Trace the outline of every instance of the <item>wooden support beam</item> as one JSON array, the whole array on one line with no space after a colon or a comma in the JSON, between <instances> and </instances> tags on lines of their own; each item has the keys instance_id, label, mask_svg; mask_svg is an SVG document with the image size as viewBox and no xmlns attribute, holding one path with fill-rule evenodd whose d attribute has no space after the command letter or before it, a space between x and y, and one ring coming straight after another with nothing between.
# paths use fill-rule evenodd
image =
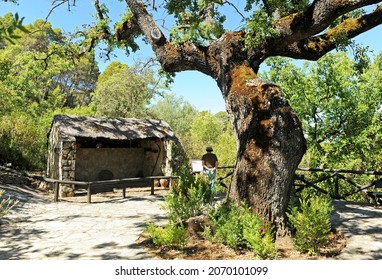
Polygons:
<instances>
[{"instance_id":1,"label":"wooden support beam","mask_svg":"<svg viewBox=\"0 0 382 280\"><path fill-rule=\"evenodd\" d=\"M56 180L56 182L54 182L54 202L58 202L59 194L59 184Z\"/></svg>"},{"instance_id":2,"label":"wooden support beam","mask_svg":"<svg viewBox=\"0 0 382 280\"><path fill-rule=\"evenodd\" d=\"M87 203L91 203L91 184L87 184Z\"/></svg>"}]
</instances>

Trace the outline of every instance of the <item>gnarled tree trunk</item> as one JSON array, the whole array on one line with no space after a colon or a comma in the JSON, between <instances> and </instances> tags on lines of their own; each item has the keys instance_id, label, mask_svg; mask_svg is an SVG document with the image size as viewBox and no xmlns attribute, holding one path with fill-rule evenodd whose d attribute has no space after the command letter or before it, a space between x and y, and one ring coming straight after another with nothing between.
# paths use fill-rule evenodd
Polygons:
<instances>
[{"instance_id":1,"label":"gnarled tree trunk","mask_svg":"<svg viewBox=\"0 0 382 280\"><path fill-rule=\"evenodd\" d=\"M236 202L246 201L253 211L267 219L276 226L278 235L284 235L286 231L286 223L285 212L288 204L295 171L306 149L306 144L300 122L287 101L282 95L281 89L276 85L259 80L253 70L245 65L235 67L230 73L231 80L225 100L227 109L234 127L237 139L237 158L229 195Z\"/></svg>"}]
</instances>

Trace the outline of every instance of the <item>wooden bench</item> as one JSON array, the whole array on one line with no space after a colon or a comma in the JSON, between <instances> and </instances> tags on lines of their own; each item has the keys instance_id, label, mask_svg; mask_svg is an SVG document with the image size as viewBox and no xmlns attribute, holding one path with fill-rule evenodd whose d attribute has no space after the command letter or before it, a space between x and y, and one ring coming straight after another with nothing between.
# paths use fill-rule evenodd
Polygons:
<instances>
[{"instance_id":1,"label":"wooden bench","mask_svg":"<svg viewBox=\"0 0 382 280\"><path fill-rule=\"evenodd\" d=\"M126 198L126 189L128 188L145 187L150 187L150 194L154 196L154 179L138 178L131 178L131 180L129 180L123 179L123 182L122 182L118 180L113 180L102 182L96 182L92 184L88 184L86 187L87 193L87 202L91 204L91 195L93 194L105 192L110 192L112 188L113 189L122 189L122 194L123 198ZM112 182L115 181L117 182Z\"/></svg>"},{"instance_id":2,"label":"wooden bench","mask_svg":"<svg viewBox=\"0 0 382 280\"><path fill-rule=\"evenodd\" d=\"M47 182L54 183L54 201L57 202L59 195L60 184L74 185L76 189L85 189L87 192L87 202L91 204L91 195L97 193L104 192L108 192L112 189L122 189L122 194L124 199L126 196L126 188L145 187L150 187L150 191L151 195L154 195L154 184L155 180L165 179L170 180L179 178L176 176L149 176L151 177L131 178L118 179L103 181L87 182L79 181L57 180L48 178L44 178Z\"/></svg>"},{"instance_id":3,"label":"wooden bench","mask_svg":"<svg viewBox=\"0 0 382 280\"><path fill-rule=\"evenodd\" d=\"M368 190L367 195L372 198L376 206L377 205L379 204L382 205L382 191L378 191L379 189L382 190L382 180L377 180L374 185L376 190L377 191L369 191Z\"/></svg>"}]
</instances>

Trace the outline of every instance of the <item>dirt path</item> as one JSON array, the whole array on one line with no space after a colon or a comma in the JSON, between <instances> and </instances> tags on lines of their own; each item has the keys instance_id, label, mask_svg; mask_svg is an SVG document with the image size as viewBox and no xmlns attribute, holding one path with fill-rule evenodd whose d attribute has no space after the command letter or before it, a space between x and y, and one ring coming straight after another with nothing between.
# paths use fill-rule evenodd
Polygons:
<instances>
[{"instance_id":1,"label":"dirt path","mask_svg":"<svg viewBox=\"0 0 382 280\"><path fill-rule=\"evenodd\" d=\"M382 259L382 207L377 208L371 205L368 205L356 203L336 200L333 203L335 209L332 215L332 225L342 231L347 239L347 245L342 252L337 258L344 260L378 260Z\"/></svg>"},{"instance_id":2,"label":"dirt path","mask_svg":"<svg viewBox=\"0 0 382 280\"><path fill-rule=\"evenodd\" d=\"M159 223L166 220L160 205L164 198L160 195L150 195L149 189L145 192L132 194L125 199L121 199L121 195L117 197L94 197L91 204L86 203L86 196L56 203L52 202L51 198L26 192L14 191L8 187L7 191L13 193L21 202L17 209L10 214L8 219L0 227L0 260L16 259L20 260L35 259L68 259L72 260L85 259L132 259L136 260L152 258L142 247L138 246L136 240L145 228L148 221Z\"/></svg>"}]
</instances>

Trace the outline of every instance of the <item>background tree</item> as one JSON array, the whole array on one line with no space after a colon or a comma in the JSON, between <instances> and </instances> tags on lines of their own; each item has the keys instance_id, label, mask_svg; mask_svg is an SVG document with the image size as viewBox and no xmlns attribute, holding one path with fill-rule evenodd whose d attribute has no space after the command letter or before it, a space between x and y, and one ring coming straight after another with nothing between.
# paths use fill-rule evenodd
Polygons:
<instances>
[{"instance_id":1,"label":"background tree","mask_svg":"<svg viewBox=\"0 0 382 280\"><path fill-rule=\"evenodd\" d=\"M161 94L159 82L155 79L153 71L138 64L131 67L117 62L112 62L100 76L93 96L93 104L97 115L107 117L135 117L139 118L146 117L149 104L156 95Z\"/></svg>"},{"instance_id":2,"label":"background tree","mask_svg":"<svg viewBox=\"0 0 382 280\"><path fill-rule=\"evenodd\" d=\"M374 170L380 167L379 149L375 145L377 134L371 135L371 131L377 132L380 128L379 123L381 119L380 110L382 104L380 56L379 54L370 65L370 61L360 69L358 61L349 58L346 53L341 52L334 54L328 54L316 62L306 63L300 67L296 66L292 60L284 58L273 58L267 61L271 69L262 76L280 85L302 121L308 145L308 149L303 165L315 168L337 168Z\"/></svg>"},{"instance_id":3,"label":"background tree","mask_svg":"<svg viewBox=\"0 0 382 280\"><path fill-rule=\"evenodd\" d=\"M226 112L219 112L215 114L205 111L199 112L190 104L181 97L178 97L174 94L165 94L164 97L151 107L149 114L155 118L164 120L169 123L172 128L180 139L185 153L188 159L200 159L204 153L207 145L212 145L219 158L220 165L234 165L236 154L236 143L233 130Z\"/></svg>"},{"instance_id":4,"label":"background tree","mask_svg":"<svg viewBox=\"0 0 382 280\"><path fill-rule=\"evenodd\" d=\"M50 23L38 19L34 24L31 24L25 27L31 32L27 33L18 30L14 33L19 37L12 43L6 43L0 53L1 80L9 87L15 89L20 102L24 102L23 106L28 109L32 107L28 105L35 105L30 114L41 114L53 108L70 107L75 107L81 104L83 99L88 100L91 92L95 86L95 82L98 75L98 68L94 60L94 52L89 53L79 59L79 50L69 44L66 38L59 29L53 29Z\"/></svg>"},{"instance_id":5,"label":"background tree","mask_svg":"<svg viewBox=\"0 0 382 280\"><path fill-rule=\"evenodd\" d=\"M186 138L186 136L189 132L192 126L193 121L198 114L197 109L192 106L189 102L185 100L181 97L177 97L175 93L167 93L153 105L150 109L150 113L154 118L161 119L165 120L172 128L181 138Z\"/></svg>"},{"instance_id":6,"label":"background tree","mask_svg":"<svg viewBox=\"0 0 382 280\"><path fill-rule=\"evenodd\" d=\"M166 72L171 73L188 70L196 70L212 77L220 88L237 138L237 153L236 166L232 181L230 197L237 201L246 201L257 212L277 226L279 235L285 233L285 212L295 171L306 149L306 145L300 122L277 86L259 81L257 74L260 65L267 57L282 56L298 59L316 60L350 39L382 23L382 5L377 5L374 10L349 14L365 6L381 3L374 0L340 1L319 0L309 1L271 1L247 0L246 5L242 11L230 1L192 1L166 0L160 3L152 1L126 0L127 8L122 22L118 24L115 33L108 24L107 7L94 0L98 15L99 23L85 35L85 41L90 47L105 39L114 44L130 46L130 50L135 50L137 45L131 44L139 35L143 35L152 48L158 61ZM219 8L228 6L234 9L243 20L242 30L237 31L224 30L224 17ZM175 25L171 30L171 36L167 36L153 18L157 12L159 8L164 8L175 20ZM94 36L96 29L103 34Z\"/></svg>"},{"instance_id":7,"label":"background tree","mask_svg":"<svg viewBox=\"0 0 382 280\"><path fill-rule=\"evenodd\" d=\"M20 18L17 12L15 15L11 14L8 14L5 18L0 25L0 43L3 43L4 41L13 42L13 40L19 38L19 36L14 34L16 30L21 30L26 33L30 32L24 27L23 22L24 18ZM15 0L13 1L8 1L11 2L17 3L17 1ZM7 2L7 0L2 0L2 2Z\"/></svg>"},{"instance_id":8,"label":"background tree","mask_svg":"<svg viewBox=\"0 0 382 280\"><path fill-rule=\"evenodd\" d=\"M68 40L62 33L60 29L53 29L50 23L38 19L35 23L25 26L29 33L19 29L14 30L12 41L3 40L0 50L0 148L0 163L12 163L14 167L25 169L45 169L46 137L53 115L87 103L98 74L98 67L94 60L94 52L87 53L80 58L78 48L67 44ZM11 15L7 13L0 21L0 26L6 25Z\"/></svg>"}]
</instances>

